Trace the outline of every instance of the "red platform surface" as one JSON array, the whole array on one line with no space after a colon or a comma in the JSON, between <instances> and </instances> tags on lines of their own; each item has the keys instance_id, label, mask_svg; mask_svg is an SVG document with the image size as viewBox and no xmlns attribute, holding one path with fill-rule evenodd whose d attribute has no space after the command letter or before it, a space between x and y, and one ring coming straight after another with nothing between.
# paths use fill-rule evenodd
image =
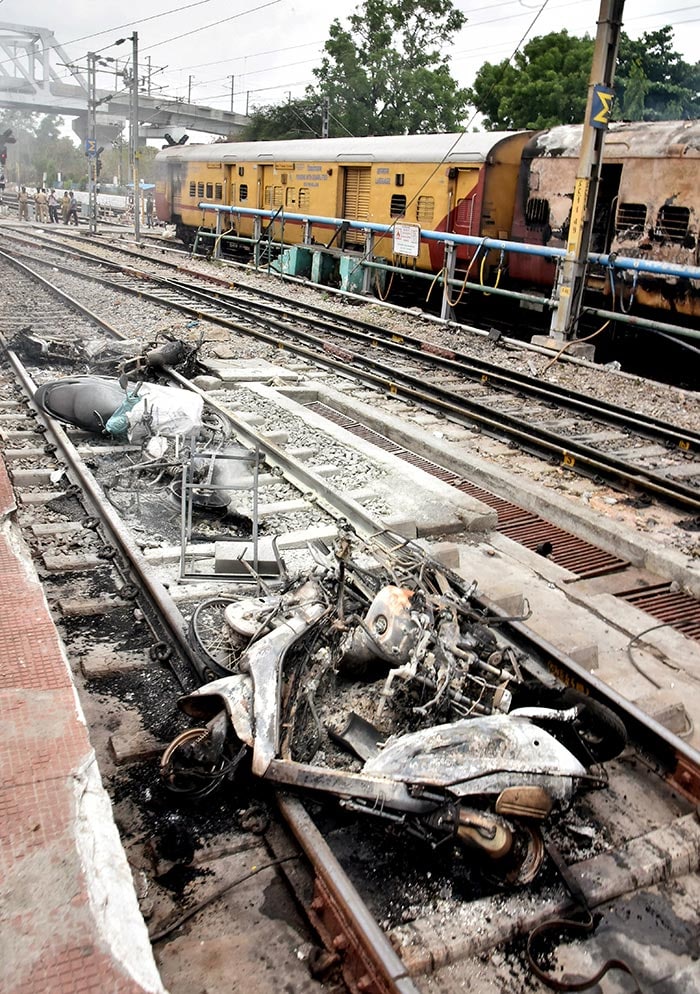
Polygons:
<instances>
[{"instance_id":1,"label":"red platform surface","mask_svg":"<svg viewBox=\"0 0 700 994\"><path fill-rule=\"evenodd\" d=\"M137 994L142 991L163 992L107 796L103 789L84 720L66 660L41 587L13 519L14 496L4 464L0 461L0 821L0 990L9 994Z\"/></svg>"}]
</instances>

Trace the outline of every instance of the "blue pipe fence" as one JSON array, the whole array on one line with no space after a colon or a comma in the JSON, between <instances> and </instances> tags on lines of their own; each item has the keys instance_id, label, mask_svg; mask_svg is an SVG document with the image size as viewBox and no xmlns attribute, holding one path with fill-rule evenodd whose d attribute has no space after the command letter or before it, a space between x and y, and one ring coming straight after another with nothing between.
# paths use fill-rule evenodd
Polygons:
<instances>
[{"instance_id":1,"label":"blue pipe fence","mask_svg":"<svg viewBox=\"0 0 700 994\"><path fill-rule=\"evenodd\" d=\"M201 201L198 206L204 213L213 212L216 218L215 231L207 231L200 227L197 238L214 239L214 256L218 258L222 240L253 245L256 267L260 264L260 246L266 243L268 248L291 248L283 239L285 222L304 226L304 235L300 247L323 252L330 247L312 242L312 226L319 225L339 232L356 231L365 234L366 246L354 260L355 268L365 273L362 292L370 292L371 272L387 272L428 280L443 287L443 318L451 317L451 306L448 297L449 289L472 290L494 295L516 298L523 303L551 309L557 307L557 299L467 281L454 276L456 245L475 246L482 252L498 251L503 261L507 253L526 254L546 258L559 262L567 257L566 249L425 229L420 229L420 242L441 242L445 247L445 261L442 272L436 274L377 261L372 254L373 240L376 236L393 235L395 224L391 225L332 217L256 208L235 207ZM628 272L632 274L631 294L641 273L691 281L700 281L700 267L610 254L589 253L588 263L607 269L613 289L615 272ZM584 312L649 330L668 333L700 340L700 331L621 312L584 307ZM242 236L223 229L222 220L226 215L255 218L253 237ZM281 236L278 242L272 238L273 223L281 224ZM262 232L264 220L270 221L267 234Z\"/></svg>"}]
</instances>

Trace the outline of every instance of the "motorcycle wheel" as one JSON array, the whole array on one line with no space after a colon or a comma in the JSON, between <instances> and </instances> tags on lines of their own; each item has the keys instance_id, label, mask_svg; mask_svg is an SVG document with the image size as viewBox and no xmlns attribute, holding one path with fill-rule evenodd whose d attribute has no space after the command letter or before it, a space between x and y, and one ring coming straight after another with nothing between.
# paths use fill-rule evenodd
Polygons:
<instances>
[{"instance_id":1,"label":"motorcycle wheel","mask_svg":"<svg viewBox=\"0 0 700 994\"><path fill-rule=\"evenodd\" d=\"M206 683L237 672L237 659L246 644L244 639L238 639L233 631L225 624L224 613L226 607L235 602L235 598L213 597L201 602L194 611L189 624L189 638L196 651L195 663L200 676Z\"/></svg>"},{"instance_id":2,"label":"motorcycle wheel","mask_svg":"<svg viewBox=\"0 0 700 994\"><path fill-rule=\"evenodd\" d=\"M531 704L561 710L579 706L581 711L573 723L553 722L552 733L586 766L611 760L621 753L627 742L627 732L623 721L608 707L591 697L572 688L555 688L532 684L524 687L515 706Z\"/></svg>"},{"instance_id":3,"label":"motorcycle wheel","mask_svg":"<svg viewBox=\"0 0 700 994\"><path fill-rule=\"evenodd\" d=\"M518 823L513 832L513 843L508 854L500 860L493 861L488 868L488 875L498 883L513 886L523 886L532 882L537 875L542 865L545 853L545 846L541 832L536 827Z\"/></svg>"},{"instance_id":4,"label":"motorcycle wheel","mask_svg":"<svg viewBox=\"0 0 700 994\"><path fill-rule=\"evenodd\" d=\"M568 689L562 692L562 707L567 708L581 705L581 711L573 723L575 736L571 736L572 741L565 744L586 766L592 762L601 763L611 760L620 754L627 744L627 733L624 723L611 709L588 696L572 689Z\"/></svg>"},{"instance_id":5,"label":"motorcycle wheel","mask_svg":"<svg viewBox=\"0 0 700 994\"><path fill-rule=\"evenodd\" d=\"M181 733L165 749L160 761L160 776L167 790L193 798L202 798L212 793L227 780L233 780L249 751L247 746L233 736L227 738L220 753L209 758L206 754L211 735L208 728L190 728Z\"/></svg>"}]
</instances>

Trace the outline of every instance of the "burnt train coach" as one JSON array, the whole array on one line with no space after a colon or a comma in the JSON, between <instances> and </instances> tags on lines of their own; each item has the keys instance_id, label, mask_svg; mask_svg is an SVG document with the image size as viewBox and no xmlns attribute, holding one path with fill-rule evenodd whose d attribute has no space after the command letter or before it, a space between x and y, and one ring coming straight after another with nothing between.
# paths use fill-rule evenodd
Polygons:
<instances>
[{"instance_id":1,"label":"burnt train coach","mask_svg":"<svg viewBox=\"0 0 700 994\"><path fill-rule=\"evenodd\" d=\"M156 209L160 220L175 224L179 238L191 245L200 226L214 227L213 214L198 207L203 202L235 208L255 208L313 217L338 218L389 225L398 220L416 223L424 229L565 249L583 133L582 125L569 125L538 132L506 132L223 143L168 147L157 155ZM700 121L615 123L606 134L590 251L685 266L698 267ZM685 318L700 316L700 295L695 281L592 267L590 283L613 309L644 308ZM480 275L492 280L489 265L503 270L500 286L549 294L556 278L556 262L551 258L512 251L481 256ZM445 250L438 241L422 241L418 259L410 263L430 273L442 270ZM314 237L348 250L362 248L362 233L351 230L336 237L336 226L328 224L328 239L323 237L323 224L314 223ZM253 238L254 218L232 213L225 222L240 236ZM457 278L479 250L473 245L456 246ZM304 240L304 223L285 220L284 241L291 244ZM390 237L375 242L376 256L391 256Z\"/></svg>"},{"instance_id":2,"label":"burnt train coach","mask_svg":"<svg viewBox=\"0 0 700 994\"><path fill-rule=\"evenodd\" d=\"M695 267L700 264L699 232L700 212L700 121L672 121L668 122L623 122L612 124L606 134L592 232L591 252ZM513 218L512 237L516 241L565 249L583 133L582 125L557 127L534 134L524 147ZM592 267L591 283L610 299L614 288L617 306L629 307L632 297L637 307L692 317L700 317L700 299L694 282L650 274L617 274L611 287L611 273ZM555 263L541 256L511 253L509 259L509 278L520 287L550 287L554 281Z\"/></svg>"},{"instance_id":3,"label":"burnt train coach","mask_svg":"<svg viewBox=\"0 0 700 994\"><path fill-rule=\"evenodd\" d=\"M169 147L157 155L156 209L159 219L176 225L179 238L191 244L200 225L213 223L211 213L205 221L200 202L297 214L389 224L399 219L419 224L421 228L502 239L510 238L515 191L522 152L531 132L502 132L229 143ZM442 245L422 243L417 268L437 271L443 264ZM237 234L249 237L254 233L252 216L231 215ZM285 243L300 242L304 236L303 223L286 222L284 232ZM356 249L361 243L361 232L347 232L345 243ZM462 244L458 251L458 261L468 261L476 249ZM391 240L377 245L377 254L391 254ZM317 238L322 225L313 225Z\"/></svg>"}]
</instances>

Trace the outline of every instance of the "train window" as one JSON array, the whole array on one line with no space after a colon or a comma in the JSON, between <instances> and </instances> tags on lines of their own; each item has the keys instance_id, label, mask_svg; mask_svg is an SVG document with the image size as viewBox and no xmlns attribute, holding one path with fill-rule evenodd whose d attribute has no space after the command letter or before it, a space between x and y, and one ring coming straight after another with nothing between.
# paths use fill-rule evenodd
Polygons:
<instances>
[{"instance_id":1,"label":"train window","mask_svg":"<svg viewBox=\"0 0 700 994\"><path fill-rule=\"evenodd\" d=\"M292 187L288 187L286 191L286 195L285 202L287 206L296 206L297 202L297 189Z\"/></svg>"},{"instance_id":2,"label":"train window","mask_svg":"<svg viewBox=\"0 0 700 994\"><path fill-rule=\"evenodd\" d=\"M532 226L541 226L549 223L549 203L547 199L532 197L528 199L525 210L525 220L527 225Z\"/></svg>"},{"instance_id":3,"label":"train window","mask_svg":"<svg viewBox=\"0 0 700 994\"><path fill-rule=\"evenodd\" d=\"M248 184L240 184L239 191L239 201L242 202L246 201L248 197Z\"/></svg>"},{"instance_id":4,"label":"train window","mask_svg":"<svg viewBox=\"0 0 700 994\"><path fill-rule=\"evenodd\" d=\"M204 198L204 183L200 181L197 185L197 196L200 200Z\"/></svg>"},{"instance_id":5,"label":"train window","mask_svg":"<svg viewBox=\"0 0 700 994\"><path fill-rule=\"evenodd\" d=\"M640 235L644 230L646 222L647 208L645 204L624 202L619 204L617 214L615 225L615 232L618 236L624 232L629 235L632 229L636 229Z\"/></svg>"},{"instance_id":6,"label":"train window","mask_svg":"<svg viewBox=\"0 0 700 994\"><path fill-rule=\"evenodd\" d=\"M395 176L395 186L402 187L404 183L405 174L401 173L397 173Z\"/></svg>"},{"instance_id":7,"label":"train window","mask_svg":"<svg viewBox=\"0 0 700 994\"><path fill-rule=\"evenodd\" d=\"M189 185L189 196L193 198L196 197L196 184L193 180Z\"/></svg>"},{"instance_id":8,"label":"train window","mask_svg":"<svg viewBox=\"0 0 700 994\"><path fill-rule=\"evenodd\" d=\"M211 201L213 198L213 184L207 182L206 187L206 198Z\"/></svg>"},{"instance_id":9,"label":"train window","mask_svg":"<svg viewBox=\"0 0 700 994\"><path fill-rule=\"evenodd\" d=\"M660 208L657 218L655 235L673 242L682 243L688 233L690 210L685 207L680 207L666 204Z\"/></svg>"},{"instance_id":10,"label":"train window","mask_svg":"<svg viewBox=\"0 0 700 994\"><path fill-rule=\"evenodd\" d=\"M277 207L281 206L284 202L284 192L282 186L275 186L273 189L273 195L272 206Z\"/></svg>"},{"instance_id":11,"label":"train window","mask_svg":"<svg viewBox=\"0 0 700 994\"><path fill-rule=\"evenodd\" d=\"M406 196L402 194L395 194L391 196L390 211L390 216L395 217L403 216L405 214L406 206Z\"/></svg>"},{"instance_id":12,"label":"train window","mask_svg":"<svg viewBox=\"0 0 700 994\"><path fill-rule=\"evenodd\" d=\"M223 187L221 183L215 184L215 189L214 193L215 199L219 201L223 199Z\"/></svg>"},{"instance_id":13,"label":"train window","mask_svg":"<svg viewBox=\"0 0 700 994\"><path fill-rule=\"evenodd\" d=\"M272 205L272 186L266 186L264 190L264 206L269 209Z\"/></svg>"},{"instance_id":14,"label":"train window","mask_svg":"<svg viewBox=\"0 0 700 994\"><path fill-rule=\"evenodd\" d=\"M243 166L239 166L238 169L238 175L242 177L245 173L245 167Z\"/></svg>"},{"instance_id":15,"label":"train window","mask_svg":"<svg viewBox=\"0 0 700 994\"><path fill-rule=\"evenodd\" d=\"M435 202L433 196L418 196L416 215L418 221L425 222L433 221L434 216L434 206Z\"/></svg>"},{"instance_id":16,"label":"train window","mask_svg":"<svg viewBox=\"0 0 700 994\"><path fill-rule=\"evenodd\" d=\"M310 192L308 188L299 188L298 195L298 207L301 209L305 209L309 207L310 201Z\"/></svg>"},{"instance_id":17,"label":"train window","mask_svg":"<svg viewBox=\"0 0 700 994\"><path fill-rule=\"evenodd\" d=\"M288 174L286 173L281 173L280 176L280 181L282 185L287 185L288 179Z\"/></svg>"}]
</instances>

